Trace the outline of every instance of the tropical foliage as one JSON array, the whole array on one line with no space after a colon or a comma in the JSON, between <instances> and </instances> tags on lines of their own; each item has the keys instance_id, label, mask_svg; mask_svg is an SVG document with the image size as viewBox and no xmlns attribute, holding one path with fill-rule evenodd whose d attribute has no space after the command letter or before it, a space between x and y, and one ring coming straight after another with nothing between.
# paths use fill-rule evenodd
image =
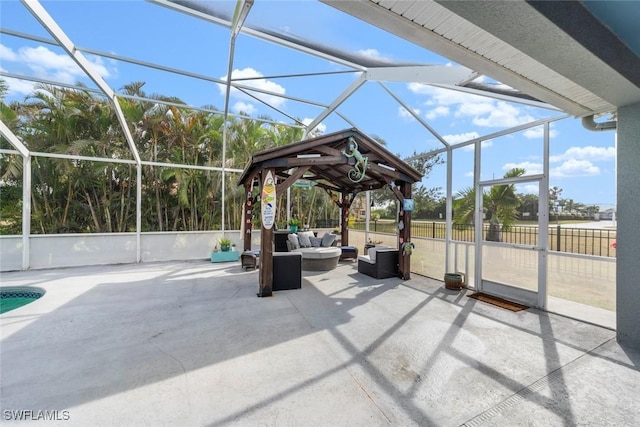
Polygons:
<instances>
[{"instance_id":1,"label":"tropical foliage","mask_svg":"<svg viewBox=\"0 0 640 427\"><path fill-rule=\"evenodd\" d=\"M88 90L69 89L40 84L24 102L5 105L6 85L0 81L2 119L31 152L47 154L32 156L31 233L96 232L126 232L136 230L136 204L137 168L130 148L110 102ZM222 172L203 169L207 166L223 166L223 116L210 107L211 112L196 111L180 106L183 102L178 99L143 93L143 82L134 82L121 89L124 94L151 100L118 99L143 164L141 168L141 231L202 230L221 229L222 185L225 189L225 228L239 229L244 193L237 185L237 173L227 173L223 180ZM241 170L255 151L302 139L301 128L273 124L267 125L262 121L237 116L228 120L225 167ZM0 177L2 201L0 234L19 234L21 229L22 191L22 156L3 153L0 157ZM10 151L14 148L2 137L0 148ZM281 220L287 216L283 209L278 215ZM170 102L163 105L155 100ZM283 198L280 205L286 206Z\"/></svg>"},{"instance_id":2,"label":"tropical foliage","mask_svg":"<svg viewBox=\"0 0 640 427\"><path fill-rule=\"evenodd\" d=\"M518 209L522 203L520 197L515 193L515 184L502 184L493 186L482 195L484 212L489 221L489 229L485 238L489 241L494 241L498 242L502 241L501 234L502 231L508 231L518 218ZM474 188L466 188L458 193L453 203L454 215L453 219L455 224L472 224L474 218L476 194ZM503 178L512 178L524 175L525 170L521 168L514 168L506 172Z\"/></svg>"},{"instance_id":3,"label":"tropical foliage","mask_svg":"<svg viewBox=\"0 0 640 427\"><path fill-rule=\"evenodd\" d=\"M197 111L187 107L180 99L144 92L144 82L133 82L123 87L118 100L142 163L139 172L130 147L110 101L88 89L69 89L40 83L24 101L5 104L6 84L0 79L0 118L32 153L31 233L37 234L86 232L91 233L131 232L136 230L137 187L140 182L141 231L195 231L220 229L224 220L225 229L239 229L245 196L243 188L237 185L238 173L209 170L205 167L223 167L242 171L254 152L300 140L304 134L300 127L269 123L269 118L230 117L227 121L227 144L223 148L224 121L221 112L211 105ZM2 200L0 211L0 234L20 234L22 225L22 201L23 157L6 151L0 155L0 189ZM339 210L322 189L291 187L291 214L299 219L301 224L337 224ZM438 191L416 186L417 213L425 210ZM286 226L286 194L279 194L277 204L276 225ZM427 175L440 158L427 158L411 165ZM380 203L395 201L395 196L388 190L380 190L373 197ZM0 149L15 150L4 138L0 138ZM380 137L374 137L381 145L387 144ZM221 215L224 195L225 218Z\"/></svg>"},{"instance_id":4,"label":"tropical foliage","mask_svg":"<svg viewBox=\"0 0 640 427\"><path fill-rule=\"evenodd\" d=\"M0 79L0 118L34 154L31 158L31 233L128 232L136 230L138 172L132 153L110 101L89 90L75 90L41 84L22 102L4 103L8 85ZM238 174L203 169L208 166L221 167L223 163L223 117L215 107L209 106L197 111L187 108L180 99L144 93L144 82L133 82L120 89L123 94L139 98L119 97L119 103L143 164L140 171L141 231L193 231L221 229L222 189L224 185L225 229L239 229L244 192L237 184ZM226 167L241 170L256 151L301 140L303 133L299 127L272 124L246 117L237 117L227 120ZM0 234L21 234L22 210L23 159L5 139L0 138L0 189ZM513 186L495 186L483 198L492 229L489 238L500 238L500 228L507 229L520 212L537 212L537 195L515 195ZM291 215L300 219L301 224L336 226L340 211L321 188L311 187L291 187ZM429 188L417 182L413 187L414 219L438 219L445 217L446 201L441 188ZM553 216L592 217L599 208L559 197L562 190L554 187L550 193L550 211ZM396 219L396 197L388 188L371 192L376 217ZM470 188L457 195L454 221L459 224L471 222L475 195ZM443 163L442 157L413 154L411 165L427 177L436 166ZM286 194L279 194L276 222L279 227L286 227ZM378 143L386 146L386 141L374 135Z\"/></svg>"},{"instance_id":5,"label":"tropical foliage","mask_svg":"<svg viewBox=\"0 0 640 427\"><path fill-rule=\"evenodd\" d=\"M442 199L442 188L438 187L426 187L421 182L413 183L412 190L412 196L415 206L412 215L413 218L427 218L427 213L431 213L436 207L438 200ZM418 153L414 151L408 164L423 175L423 180L427 179L437 165L444 164L444 161L440 155L429 155L429 153ZM396 203L397 197L386 187L378 190L372 191L371 198L374 206L386 206L385 210L377 214L386 218L395 218L396 214ZM377 137L373 138L383 145L387 145L385 141Z\"/></svg>"}]
</instances>

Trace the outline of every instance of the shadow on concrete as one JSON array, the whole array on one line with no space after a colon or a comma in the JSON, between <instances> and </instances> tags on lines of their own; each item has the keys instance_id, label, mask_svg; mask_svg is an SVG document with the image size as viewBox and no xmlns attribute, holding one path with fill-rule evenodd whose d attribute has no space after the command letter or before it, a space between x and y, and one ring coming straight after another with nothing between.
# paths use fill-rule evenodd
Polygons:
<instances>
[{"instance_id":1,"label":"shadow on concrete","mask_svg":"<svg viewBox=\"0 0 640 427\"><path fill-rule=\"evenodd\" d=\"M346 369L366 391L370 386L384 394L409 422L421 425L438 424L441 420L432 416L428 407L419 404L425 383L437 383L442 366L453 362L470 369L469 378L488 378L509 392L471 402L450 419L454 425L486 418L496 405L518 398L538 402L570 425L578 424L569 400L560 405L531 385L540 378L553 373L552 392L569 394L561 369L568 362L561 357L558 346L582 355L586 353L637 371L640 358L634 350L627 351L628 363L620 360L617 354L593 351L611 338L612 332L603 330L589 341L584 339L595 327L567 320L576 330L557 337L554 329L559 320L533 309L521 314L502 311L465 297L465 293L393 279L378 280L359 274L349 266L324 274L305 275L302 290L275 292L271 298L256 298L257 279L255 271L244 271L238 266L211 268L207 264L187 263L160 272L148 265L99 268L101 280L65 304L2 339L1 358L3 408L67 408L139 388L212 365L257 352L320 331L327 332L345 356L339 364L259 401L249 403L241 410L209 424L215 426L231 423ZM501 333L517 332L522 348L533 343L542 347L545 367L540 373L524 373L518 380L509 374L515 369L526 370L526 354L495 354L493 359L483 359L474 353L475 342L468 350L459 345L470 341L467 322L470 317L498 327ZM453 311L453 321L440 326L437 334L416 334L412 345L424 349L426 357L411 359L387 344L406 327L414 328L435 301ZM395 313L394 306L376 302L381 295L396 292L401 288L412 290L412 309ZM372 340L360 342L358 336L345 333L342 327L356 320L356 316L365 316L375 331ZM90 271L56 271L33 275L32 284L45 283L53 279L89 277ZM440 389L455 394L456 387L467 386L481 394L486 384L452 377ZM391 311L395 322L387 324L376 323L375 310ZM0 319L4 327L24 315L17 313ZM524 321L533 311L539 320L537 328ZM480 336L491 340L491 331L476 331L476 325L470 327ZM132 276L131 280L109 281L113 275ZM329 288L338 275L342 275L338 289ZM370 305L374 314L363 314L362 307ZM154 278L134 278L146 271ZM378 408L390 422L383 407ZM58 292L63 288L54 287L50 292ZM425 331L433 326L424 324Z\"/></svg>"}]
</instances>

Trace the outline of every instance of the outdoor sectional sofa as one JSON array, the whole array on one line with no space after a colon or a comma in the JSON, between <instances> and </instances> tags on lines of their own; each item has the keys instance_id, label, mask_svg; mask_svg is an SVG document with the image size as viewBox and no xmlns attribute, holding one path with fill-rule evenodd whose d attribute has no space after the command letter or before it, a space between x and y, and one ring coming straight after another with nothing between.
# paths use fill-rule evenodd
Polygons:
<instances>
[{"instance_id":1,"label":"outdoor sectional sofa","mask_svg":"<svg viewBox=\"0 0 640 427\"><path fill-rule=\"evenodd\" d=\"M322 271L331 270L337 267L342 251L336 244L336 235L327 233L321 238L316 237L312 231L304 231L296 234L294 233L288 235L287 246L290 252L298 252L302 254L302 269L306 271Z\"/></svg>"},{"instance_id":2,"label":"outdoor sectional sofa","mask_svg":"<svg viewBox=\"0 0 640 427\"><path fill-rule=\"evenodd\" d=\"M399 250L386 246L376 246L368 249L368 254L363 256L358 256L358 272L379 279L394 277L398 277Z\"/></svg>"}]
</instances>

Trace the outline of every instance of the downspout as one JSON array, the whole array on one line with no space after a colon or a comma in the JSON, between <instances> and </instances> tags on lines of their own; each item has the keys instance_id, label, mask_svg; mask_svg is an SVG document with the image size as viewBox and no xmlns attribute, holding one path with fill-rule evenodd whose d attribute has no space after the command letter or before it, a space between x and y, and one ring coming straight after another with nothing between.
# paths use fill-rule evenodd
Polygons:
<instances>
[{"instance_id":1,"label":"downspout","mask_svg":"<svg viewBox=\"0 0 640 427\"><path fill-rule=\"evenodd\" d=\"M591 116L586 116L582 118L582 124L585 129L592 131L598 131L613 130L617 129L617 120L608 121L604 122L595 122L594 115L589 115Z\"/></svg>"}]
</instances>

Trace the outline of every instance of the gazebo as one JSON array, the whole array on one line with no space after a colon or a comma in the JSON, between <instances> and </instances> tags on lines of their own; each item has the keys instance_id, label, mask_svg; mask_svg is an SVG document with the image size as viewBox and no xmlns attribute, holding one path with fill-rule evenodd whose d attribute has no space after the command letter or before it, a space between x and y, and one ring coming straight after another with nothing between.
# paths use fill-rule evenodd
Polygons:
<instances>
[{"instance_id":1,"label":"gazebo","mask_svg":"<svg viewBox=\"0 0 640 427\"><path fill-rule=\"evenodd\" d=\"M343 245L349 245L348 221L349 208L358 193L388 186L400 202L398 222L398 241L401 249L411 244L412 184L421 180L423 175L355 127L286 145L261 151L254 154L239 179L238 185L244 185L246 197L243 212L244 233L243 244L244 250L251 249L252 220L256 203L261 204L261 238L260 251L259 296L270 296L272 292L273 268L274 224L277 194L281 194L299 179L312 181L326 192L341 211L341 240ZM405 280L410 279L410 251L399 250L399 277Z\"/></svg>"}]
</instances>

